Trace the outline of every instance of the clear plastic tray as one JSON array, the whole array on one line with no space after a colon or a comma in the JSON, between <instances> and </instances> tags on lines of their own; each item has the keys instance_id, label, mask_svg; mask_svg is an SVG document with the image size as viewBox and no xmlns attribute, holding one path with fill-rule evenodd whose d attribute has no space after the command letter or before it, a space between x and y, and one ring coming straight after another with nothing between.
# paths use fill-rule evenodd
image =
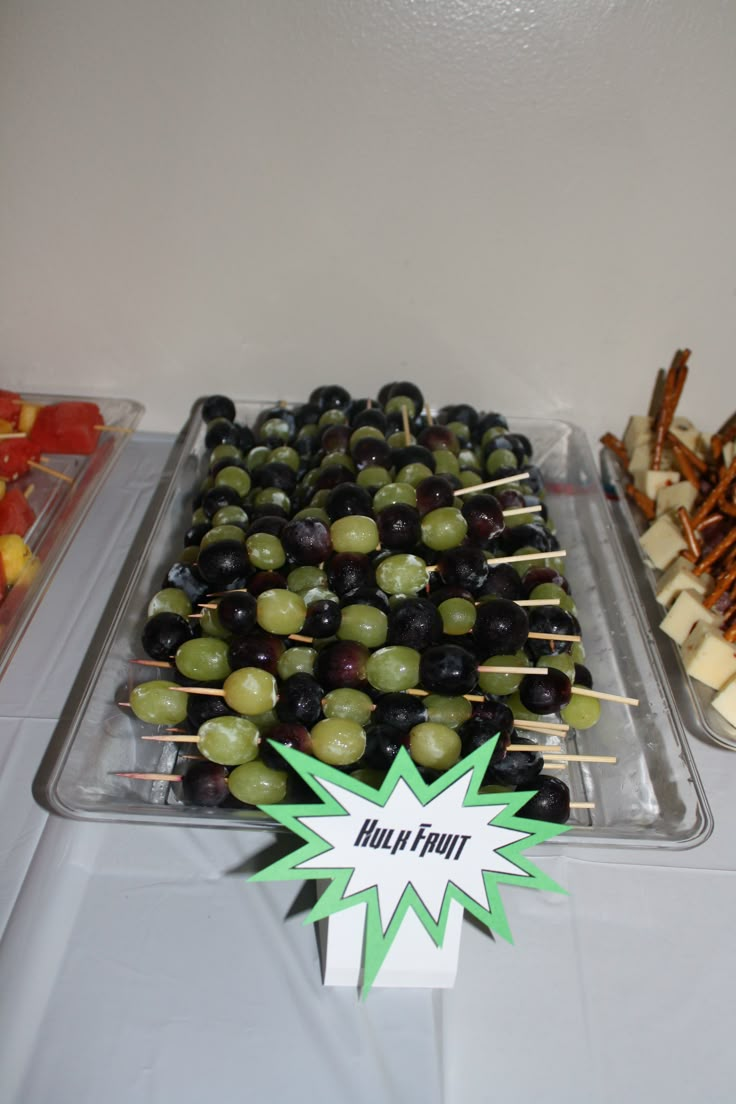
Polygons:
<instances>
[{"instance_id":1,"label":"clear plastic tray","mask_svg":"<svg viewBox=\"0 0 736 1104\"><path fill-rule=\"evenodd\" d=\"M665 611L656 598L656 586L659 574L646 563L639 541L639 537L648 525L642 512L630 503L623 490L627 481L618 460L610 450L604 448L601 453L601 470L604 483L609 489L610 508L620 532L623 552L632 573L647 626L653 637L665 672L684 723L691 733L705 737L723 747L736 751L736 730L711 705L716 693L700 681L691 678L685 670L680 649L659 627Z\"/></svg>"},{"instance_id":2,"label":"clear plastic tray","mask_svg":"<svg viewBox=\"0 0 736 1104\"><path fill-rule=\"evenodd\" d=\"M74 535L144 411L140 403L126 399L95 397L96 402L107 426L113 427L112 431L101 433L96 450L88 456L48 454L44 459L48 466L71 478L73 483L35 469L12 484L28 492L28 499L37 516L25 539L35 557L34 567L10 589L0 607L0 677L13 656ZM21 397L31 403L46 404L67 401L80 401L80 397L23 392Z\"/></svg>"},{"instance_id":3,"label":"clear plastic tray","mask_svg":"<svg viewBox=\"0 0 736 1104\"><path fill-rule=\"evenodd\" d=\"M577 752L618 756L617 765L571 764L566 774L575 800L595 803L593 809L575 810L572 830L563 838L577 843L640 848L687 848L705 840L712 829L711 817L678 715L669 695L656 650L640 622L631 579L621 555L588 442L582 429L559 421L512 418L512 427L530 437L546 483L549 509L567 556L567 574L579 609L587 660L600 690L641 698L638 709L607 702L598 725L567 740ZM275 827L273 820L250 808L196 808L182 804L178 783L133 781L115 776L118 771L175 773L178 757L176 744L140 740L143 730L153 731L116 705L148 669L130 664L143 653L139 641L147 604L180 549L181 536L190 523L192 490L198 480L204 449L199 401L178 441L69 700L36 783L36 795L59 814L85 819L241 827ZM239 403L238 418L249 421L263 404Z\"/></svg>"}]
</instances>

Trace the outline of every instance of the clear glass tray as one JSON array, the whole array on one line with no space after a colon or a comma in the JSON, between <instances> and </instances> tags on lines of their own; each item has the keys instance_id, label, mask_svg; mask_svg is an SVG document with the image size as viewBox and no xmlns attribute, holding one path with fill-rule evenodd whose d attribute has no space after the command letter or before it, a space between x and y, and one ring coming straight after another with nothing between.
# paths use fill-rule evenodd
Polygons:
<instances>
[{"instance_id":1,"label":"clear glass tray","mask_svg":"<svg viewBox=\"0 0 736 1104\"><path fill-rule=\"evenodd\" d=\"M573 829L563 839L585 844L643 848L686 848L704 841L712 829L712 820L677 711L669 695L656 648L640 622L633 584L621 553L586 436L581 429L560 421L512 418L511 427L527 435L534 444L534 459L545 476L549 509L568 559L566 572L579 609L587 660L599 689L642 699L639 708L604 702L600 724L566 741L577 752L618 756L617 765L571 764L565 773L575 800L593 802L595 808L574 811ZM199 401L179 438L66 707L36 783L36 795L59 814L85 819L248 828L275 827L273 820L247 808L195 808L182 803L178 784L116 778L115 771L176 773L178 757L176 744L140 740L143 730L153 731L114 703L127 699L128 687L157 672L130 663L143 654L139 641L148 601L181 548L181 536L190 523L192 491L198 482L204 448ZM239 403L238 419L250 421L263 404Z\"/></svg>"},{"instance_id":2,"label":"clear glass tray","mask_svg":"<svg viewBox=\"0 0 736 1104\"><path fill-rule=\"evenodd\" d=\"M113 427L112 431L101 433L95 451L88 456L43 454L48 466L71 478L73 483L35 469L11 484L25 491L29 488L28 499L37 517L25 538L38 564L10 589L0 607L0 678L16 650L72 539L144 411L140 403L125 399L97 397L92 401L96 402L107 426ZM68 401L81 401L80 397L23 392L20 397L35 405Z\"/></svg>"},{"instance_id":3,"label":"clear glass tray","mask_svg":"<svg viewBox=\"0 0 736 1104\"><path fill-rule=\"evenodd\" d=\"M653 638L677 705L687 729L694 734L705 737L726 749L736 750L736 729L711 705L716 692L701 682L690 677L684 668L680 647L658 628L666 610L656 600L656 585L660 574L646 563L638 538L648 525L643 513L631 504L624 491L627 480L618 460L610 450L604 448L601 452L601 470L604 483L609 490L610 508L620 534L623 553L634 578L640 604L645 617L647 628Z\"/></svg>"}]
</instances>

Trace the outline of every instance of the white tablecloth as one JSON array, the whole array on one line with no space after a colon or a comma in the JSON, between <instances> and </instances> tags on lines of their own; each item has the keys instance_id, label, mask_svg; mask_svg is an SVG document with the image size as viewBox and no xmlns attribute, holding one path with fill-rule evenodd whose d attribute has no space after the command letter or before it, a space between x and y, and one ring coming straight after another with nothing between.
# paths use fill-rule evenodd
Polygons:
<instances>
[{"instance_id":1,"label":"white tablecloth","mask_svg":"<svg viewBox=\"0 0 736 1104\"><path fill-rule=\"evenodd\" d=\"M457 985L445 992L375 990L362 1002L353 990L322 988L314 930L304 923L294 884L248 884L249 863L269 841L268 833L77 823L47 815L30 796L32 780L173 439L141 435L132 440L75 540L0 686L0 1101L4 1104L192 1104L228 1098L323 1104L398 1102L470 1104L509 1094L522 1103L724 1102L734 1099L730 1062L734 1031L736 873L734 792L736 755L694 740L693 749L716 822L712 839L691 851L605 851L565 846L561 855L535 853L534 859L569 891L569 896L508 889L503 896L515 942L507 946L466 921Z\"/></svg>"}]
</instances>

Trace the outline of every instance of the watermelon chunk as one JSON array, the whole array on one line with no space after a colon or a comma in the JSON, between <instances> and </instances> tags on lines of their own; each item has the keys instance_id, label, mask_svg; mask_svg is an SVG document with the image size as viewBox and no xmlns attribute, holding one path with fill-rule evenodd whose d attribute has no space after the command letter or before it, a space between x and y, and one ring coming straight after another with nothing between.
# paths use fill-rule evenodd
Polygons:
<instances>
[{"instance_id":1,"label":"watermelon chunk","mask_svg":"<svg viewBox=\"0 0 736 1104\"><path fill-rule=\"evenodd\" d=\"M25 495L17 488L10 488L0 502L0 535L13 533L23 537L27 533L34 521L36 516Z\"/></svg>"},{"instance_id":2,"label":"watermelon chunk","mask_svg":"<svg viewBox=\"0 0 736 1104\"><path fill-rule=\"evenodd\" d=\"M40 451L30 439L18 438L12 439L0 440L0 478L12 481L28 471L29 461L39 459Z\"/></svg>"},{"instance_id":3,"label":"watermelon chunk","mask_svg":"<svg viewBox=\"0 0 736 1104\"><path fill-rule=\"evenodd\" d=\"M11 391L0 389L0 419L7 421L14 427L17 423L21 403L20 396L16 393Z\"/></svg>"},{"instance_id":4,"label":"watermelon chunk","mask_svg":"<svg viewBox=\"0 0 736 1104\"><path fill-rule=\"evenodd\" d=\"M29 437L40 453L75 454L90 454L96 449L100 430L95 428L104 424L104 418L96 403L82 401L68 401L44 406L39 411Z\"/></svg>"}]
</instances>

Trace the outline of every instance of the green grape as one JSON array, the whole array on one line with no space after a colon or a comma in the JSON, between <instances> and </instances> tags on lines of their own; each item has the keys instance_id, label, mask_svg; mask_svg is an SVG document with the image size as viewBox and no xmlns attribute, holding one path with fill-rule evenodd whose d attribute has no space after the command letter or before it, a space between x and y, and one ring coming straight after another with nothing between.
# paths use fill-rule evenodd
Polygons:
<instances>
[{"instance_id":1,"label":"green grape","mask_svg":"<svg viewBox=\"0 0 736 1104\"><path fill-rule=\"evenodd\" d=\"M600 720L601 706L599 699L573 694L571 701L561 709L561 715L563 722L578 730L583 730L593 727Z\"/></svg>"},{"instance_id":2,"label":"green grape","mask_svg":"<svg viewBox=\"0 0 736 1104\"><path fill-rule=\"evenodd\" d=\"M379 543L378 529L374 519L363 515L349 515L335 520L330 527L330 533L334 552L351 552L367 554L374 551Z\"/></svg>"},{"instance_id":3,"label":"green grape","mask_svg":"<svg viewBox=\"0 0 736 1104\"><path fill-rule=\"evenodd\" d=\"M245 459L246 467L249 473L252 473L269 461L270 457L270 449L262 445L253 447L249 450Z\"/></svg>"},{"instance_id":4,"label":"green grape","mask_svg":"<svg viewBox=\"0 0 736 1104\"><path fill-rule=\"evenodd\" d=\"M485 469L488 475L493 477L500 468L519 468L515 454L510 449L498 449L488 454L485 463Z\"/></svg>"},{"instance_id":5,"label":"green grape","mask_svg":"<svg viewBox=\"0 0 736 1104\"><path fill-rule=\"evenodd\" d=\"M203 495L214 486L214 479L208 475L207 477L203 478L200 484L199 489L200 493Z\"/></svg>"},{"instance_id":6,"label":"green grape","mask_svg":"<svg viewBox=\"0 0 736 1104\"><path fill-rule=\"evenodd\" d=\"M574 642L571 647L570 655L571 655L575 664L581 665L585 665L586 654L584 646L581 642Z\"/></svg>"},{"instance_id":7,"label":"green grape","mask_svg":"<svg viewBox=\"0 0 736 1104\"><path fill-rule=\"evenodd\" d=\"M372 686L383 693L401 691L416 687L419 679L419 667L420 655L416 650L403 646L388 646L373 652L367 661L366 676Z\"/></svg>"},{"instance_id":8,"label":"green grape","mask_svg":"<svg viewBox=\"0 0 736 1104\"><path fill-rule=\"evenodd\" d=\"M566 594L560 601L560 608L577 617L577 606L572 595Z\"/></svg>"},{"instance_id":9,"label":"green grape","mask_svg":"<svg viewBox=\"0 0 736 1104\"><path fill-rule=\"evenodd\" d=\"M310 504L312 506L320 508L324 508L331 493L329 489L324 488L315 492L311 499Z\"/></svg>"},{"instance_id":10,"label":"green grape","mask_svg":"<svg viewBox=\"0 0 736 1104\"><path fill-rule=\"evenodd\" d=\"M379 789L383 782L385 777L384 773L373 768L363 767L350 772L350 777L359 781L373 789Z\"/></svg>"},{"instance_id":11,"label":"green grape","mask_svg":"<svg viewBox=\"0 0 736 1104\"><path fill-rule=\"evenodd\" d=\"M355 603L349 606L343 607L341 623L337 631L337 638L341 640L351 640L362 644L371 649L377 648L385 644L388 630L388 618L384 612L372 606Z\"/></svg>"},{"instance_id":12,"label":"green grape","mask_svg":"<svg viewBox=\"0 0 736 1104\"><path fill-rule=\"evenodd\" d=\"M376 566L376 580L379 587L387 594L396 594L409 595L425 588L429 577L428 569L424 560L419 557L409 554L388 555Z\"/></svg>"},{"instance_id":13,"label":"green grape","mask_svg":"<svg viewBox=\"0 0 736 1104\"><path fill-rule=\"evenodd\" d=\"M459 476L462 488L468 488L476 485L483 481L478 470L474 469L466 468L461 471Z\"/></svg>"},{"instance_id":14,"label":"green grape","mask_svg":"<svg viewBox=\"0 0 736 1104\"><path fill-rule=\"evenodd\" d=\"M236 767L230 773L227 780L230 791L236 799L246 804L263 805L280 803L285 799L287 792L287 772L269 768L259 760L253 761Z\"/></svg>"},{"instance_id":15,"label":"green grape","mask_svg":"<svg viewBox=\"0 0 736 1104\"><path fill-rule=\"evenodd\" d=\"M291 430L288 422L282 418L276 417L268 419L259 426L257 432L258 440L263 442L271 440L275 438L287 443L291 436Z\"/></svg>"},{"instance_id":16,"label":"green grape","mask_svg":"<svg viewBox=\"0 0 736 1104\"><path fill-rule=\"evenodd\" d=\"M479 475L482 469L482 462L477 454L470 448L461 449L458 456L461 472L468 469L474 469Z\"/></svg>"},{"instance_id":17,"label":"green grape","mask_svg":"<svg viewBox=\"0 0 736 1104\"><path fill-rule=\"evenodd\" d=\"M387 415L393 413L401 413L402 407L407 407L407 413L410 418L416 415L417 411L417 406L414 400L406 396L395 395L389 399L384 406L384 410Z\"/></svg>"},{"instance_id":18,"label":"green grape","mask_svg":"<svg viewBox=\"0 0 736 1104\"><path fill-rule=\"evenodd\" d=\"M253 501L255 506L272 505L278 506L284 510L287 515L291 513L291 501L284 491L276 487L266 487L259 490L255 495Z\"/></svg>"},{"instance_id":19,"label":"green grape","mask_svg":"<svg viewBox=\"0 0 736 1104\"><path fill-rule=\"evenodd\" d=\"M244 544L246 538L243 529L238 526L232 525L220 525L210 529L204 536L200 544L200 550L222 541L237 541Z\"/></svg>"},{"instance_id":20,"label":"green grape","mask_svg":"<svg viewBox=\"0 0 736 1104\"><path fill-rule=\"evenodd\" d=\"M517 549L513 554L516 556L529 556L534 553L534 560L524 559L515 561L512 565L518 574L522 577L528 571L530 566L550 566L550 561L548 557L536 559L539 554L539 550L531 546L524 546Z\"/></svg>"},{"instance_id":21,"label":"green grape","mask_svg":"<svg viewBox=\"0 0 736 1104\"><path fill-rule=\"evenodd\" d=\"M434 454L436 467L435 474L440 475L444 475L449 474L459 476L460 472L460 467L458 457L448 449L444 448L435 451Z\"/></svg>"},{"instance_id":22,"label":"green grape","mask_svg":"<svg viewBox=\"0 0 736 1104\"><path fill-rule=\"evenodd\" d=\"M200 621L200 625L202 632L205 636L218 638L222 640L229 640L232 634L221 623L217 609L203 608Z\"/></svg>"},{"instance_id":23,"label":"green grape","mask_svg":"<svg viewBox=\"0 0 736 1104\"><path fill-rule=\"evenodd\" d=\"M387 443L391 449L403 448L407 444L415 444L417 439L410 433L408 443L405 434L403 430L397 430L388 436Z\"/></svg>"},{"instance_id":24,"label":"green grape","mask_svg":"<svg viewBox=\"0 0 736 1104\"><path fill-rule=\"evenodd\" d=\"M288 647L277 662L277 672L280 679L284 680L297 673L303 673L312 674L317 655L316 649L306 646Z\"/></svg>"},{"instance_id":25,"label":"green grape","mask_svg":"<svg viewBox=\"0 0 736 1104\"><path fill-rule=\"evenodd\" d=\"M229 466L219 470L215 477L215 486L227 486L233 489L243 498L248 494L251 488L251 478L248 472L240 467L233 466Z\"/></svg>"},{"instance_id":26,"label":"green grape","mask_svg":"<svg viewBox=\"0 0 736 1104\"><path fill-rule=\"evenodd\" d=\"M286 561L286 554L280 540L276 536L263 532L259 532L248 537L245 542L246 550L251 563L256 569L271 571L278 570Z\"/></svg>"},{"instance_id":27,"label":"green grape","mask_svg":"<svg viewBox=\"0 0 736 1104\"><path fill-rule=\"evenodd\" d=\"M317 518L322 521L329 527L330 523L330 519L326 511L322 508L310 505L297 512L293 517L293 520L304 518Z\"/></svg>"},{"instance_id":28,"label":"green grape","mask_svg":"<svg viewBox=\"0 0 736 1104\"><path fill-rule=\"evenodd\" d=\"M428 718L430 722L441 724L455 730L472 716L472 705L464 696L446 696L435 694L430 694L422 700L428 712Z\"/></svg>"},{"instance_id":29,"label":"green grape","mask_svg":"<svg viewBox=\"0 0 736 1104\"><path fill-rule=\"evenodd\" d=\"M444 551L462 544L467 534L467 522L460 509L450 506L436 509L431 511L424 516L421 521L422 541L430 548L436 551Z\"/></svg>"},{"instance_id":30,"label":"green grape","mask_svg":"<svg viewBox=\"0 0 736 1104\"><path fill-rule=\"evenodd\" d=\"M197 563L199 552L199 546L188 546L182 550L181 554L177 558L179 563L192 565Z\"/></svg>"},{"instance_id":31,"label":"green grape","mask_svg":"<svg viewBox=\"0 0 736 1104\"><path fill-rule=\"evenodd\" d=\"M449 429L453 431L459 442L468 442L471 436L469 426L462 422L457 421L447 423Z\"/></svg>"},{"instance_id":32,"label":"green grape","mask_svg":"<svg viewBox=\"0 0 736 1104\"><path fill-rule=\"evenodd\" d=\"M174 613L187 619L192 612L192 605L186 594L179 588L170 587L158 591L151 599L147 608L147 616L151 617L163 612Z\"/></svg>"},{"instance_id":33,"label":"green grape","mask_svg":"<svg viewBox=\"0 0 736 1104\"><path fill-rule=\"evenodd\" d=\"M300 458L298 453L293 447L286 445L281 445L271 451L270 462L282 463L291 468L294 472L298 472L300 467Z\"/></svg>"},{"instance_id":34,"label":"green grape","mask_svg":"<svg viewBox=\"0 0 736 1104\"><path fill-rule=\"evenodd\" d=\"M339 688L328 693L323 700L322 704L325 717L329 719L336 718L342 718L351 720L362 726L366 725L370 719L374 708L371 698L366 694L357 690L345 688Z\"/></svg>"},{"instance_id":35,"label":"green grape","mask_svg":"<svg viewBox=\"0 0 736 1104\"><path fill-rule=\"evenodd\" d=\"M332 452L325 455L320 464L320 468L332 466L341 466L353 474L355 474L357 470L355 463L348 454L340 452Z\"/></svg>"},{"instance_id":36,"label":"green grape","mask_svg":"<svg viewBox=\"0 0 736 1104\"><path fill-rule=\"evenodd\" d=\"M339 597L325 586L316 586L302 593L302 597L307 607L318 601L333 601L339 605Z\"/></svg>"},{"instance_id":37,"label":"green grape","mask_svg":"<svg viewBox=\"0 0 736 1104\"><path fill-rule=\"evenodd\" d=\"M217 463L224 459L243 459L243 452L236 446L232 444L226 444L222 443L214 447L209 456L209 467L211 468Z\"/></svg>"},{"instance_id":38,"label":"green grape","mask_svg":"<svg viewBox=\"0 0 736 1104\"><path fill-rule=\"evenodd\" d=\"M223 507L214 514L212 518L212 526L235 525L242 527L247 525L249 521L248 515L242 507L235 505L228 505Z\"/></svg>"},{"instance_id":39,"label":"green grape","mask_svg":"<svg viewBox=\"0 0 736 1104\"><path fill-rule=\"evenodd\" d=\"M417 462L408 464L399 470L396 475L396 482L408 483L415 488L425 479L433 475L432 471L427 465Z\"/></svg>"},{"instance_id":40,"label":"green grape","mask_svg":"<svg viewBox=\"0 0 736 1104\"><path fill-rule=\"evenodd\" d=\"M323 569L315 566L302 565L294 568L290 571L287 577L287 585L289 590L301 594L317 586L322 587L326 586L327 582L327 575Z\"/></svg>"},{"instance_id":41,"label":"green grape","mask_svg":"<svg viewBox=\"0 0 736 1104\"><path fill-rule=\"evenodd\" d=\"M380 429L369 425L365 425L355 430L352 434L349 440L349 449L352 450L357 442L365 438L370 438L383 440L384 436Z\"/></svg>"},{"instance_id":42,"label":"green grape","mask_svg":"<svg viewBox=\"0 0 736 1104\"><path fill-rule=\"evenodd\" d=\"M204 524L210 525L210 520L205 513L202 507L198 507L192 514L192 526Z\"/></svg>"},{"instance_id":43,"label":"green grape","mask_svg":"<svg viewBox=\"0 0 736 1104\"><path fill-rule=\"evenodd\" d=\"M439 604L438 610L441 615L445 634L453 636L465 635L472 630L475 623L477 614L475 605L467 599L459 598L450 598Z\"/></svg>"},{"instance_id":44,"label":"green grape","mask_svg":"<svg viewBox=\"0 0 736 1104\"><path fill-rule=\"evenodd\" d=\"M293 633L299 633L303 626L306 615L306 606L302 597L286 589L273 589L262 592L257 599L256 615L259 626L266 632L281 636L287 636Z\"/></svg>"},{"instance_id":45,"label":"green grape","mask_svg":"<svg viewBox=\"0 0 736 1104\"><path fill-rule=\"evenodd\" d=\"M442 724L426 722L411 728L409 740L409 751L412 758L420 766L441 771L448 769L459 760L461 752L461 741L459 735L452 729Z\"/></svg>"},{"instance_id":46,"label":"green grape","mask_svg":"<svg viewBox=\"0 0 736 1104\"><path fill-rule=\"evenodd\" d=\"M344 718L330 718L319 722L311 729L312 750L315 757L321 761L336 766L345 766L359 761L364 754L366 743L366 735L361 725L352 720Z\"/></svg>"},{"instance_id":47,"label":"green grape","mask_svg":"<svg viewBox=\"0 0 736 1104\"><path fill-rule=\"evenodd\" d=\"M507 429L499 425L495 425L486 430L481 440L481 447L485 450L495 437L505 435L508 431Z\"/></svg>"},{"instance_id":48,"label":"green grape","mask_svg":"<svg viewBox=\"0 0 736 1104\"><path fill-rule=\"evenodd\" d=\"M517 690L506 699L505 703L512 711L515 720L528 721L538 721L539 715L527 709L521 701Z\"/></svg>"},{"instance_id":49,"label":"green grape","mask_svg":"<svg viewBox=\"0 0 736 1104\"><path fill-rule=\"evenodd\" d=\"M270 708L264 712L256 714L251 714L248 718L257 728L261 736L265 736L276 724L280 723L280 719L274 709Z\"/></svg>"},{"instance_id":50,"label":"green grape","mask_svg":"<svg viewBox=\"0 0 736 1104\"><path fill-rule=\"evenodd\" d=\"M224 715L213 718L203 723L198 730L198 749L205 758L222 765L233 766L249 762L257 757L261 737L258 730L252 722L241 716Z\"/></svg>"},{"instance_id":51,"label":"green grape","mask_svg":"<svg viewBox=\"0 0 736 1104\"><path fill-rule=\"evenodd\" d=\"M523 524L530 524L541 521L537 513L522 513L520 514L505 517L505 527L508 529L516 527ZM548 584L539 584L543 586Z\"/></svg>"},{"instance_id":52,"label":"green grape","mask_svg":"<svg viewBox=\"0 0 736 1104\"><path fill-rule=\"evenodd\" d=\"M345 424L348 422L347 415L342 411L335 408L331 408L324 412L320 417L317 424L320 429L330 425Z\"/></svg>"},{"instance_id":53,"label":"green grape","mask_svg":"<svg viewBox=\"0 0 736 1104\"><path fill-rule=\"evenodd\" d=\"M235 671L224 682L223 688L226 705L236 712L253 718L274 708L278 699L278 688L275 678L268 672L260 668L246 667Z\"/></svg>"},{"instance_id":54,"label":"green grape","mask_svg":"<svg viewBox=\"0 0 736 1104\"><path fill-rule=\"evenodd\" d=\"M410 483L391 482L380 488L376 493L373 500L373 509L376 514L389 505L400 503L416 507L416 490Z\"/></svg>"},{"instance_id":55,"label":"green grape","mask_svg":"<svg viewBox=\"0 0 736 1104\"><path fill-rule=\"evenodd\" d=\"M146 723L156 725L177 725L186 719L187 711L187 695L178 690L170 688L170 683L162 680L153 680L136 685L130 693L130 704L132 711L137 718Z\"/></svg>"},{"instance_id":56,"label":"green grape","mask_svg":"<svg viewBox=\"0 0 736 1104\"><path fill-rule=\"evenodd\" d=\"M507 673L499 673L479 672L478 681L480 687L484 693L501 696L513 693L520 686L523 676ZM524 667L529 667L529 660L525 651L521 650L513 654L491 656L479 666L486 666L497 667L501 666Z\"/></svg>"},{"instance_id":57,"label":"green grape","mask_svg":"<svg viewBox=\"0 0 736 1104\"><path fill-rule=\"evenodd\" d=\"M367 488L380 488L389 484L391 480L391 476L389 472L386 468L378 466L367 466L357 474L356 483L360 486Z\"/></svg>"},{"instance_id":58,"label":"green grape","mask_svg":"<svg viewBox=\"0 0 736 1104\"><path fill-rule=\"evenodd\" d=\"M545 655L541 656L536 664L539 667L554 668L561 671L569 679L571 683L574 682L575 668L575 663L570 653L558 653L553 655Z\"/></svg>"},{"instance_id":59,"label":"green grape","mask_svg":"<svg viewBox=\"0 0 736 1104\"><path fill-rule=\"evenodd\" d=\"M224 680L232 672L228 660L228 646L225 641L214 637L201 637L184 642L176 651L174 660L177 670L186 677L193 680L211 682Z\"/></svg>"},{"instance_id":60,"label":"green grape","mask_svg":"<svg viewBox=\"0 0 736 1104\"><path fill-rule=\"evenodd\" d=\"M566 591L560 586L554 583L547 582L536 585L529 594L530 599L538 600L543 599L561 599L568 596Z\"/></svg>"}]
</instances>

